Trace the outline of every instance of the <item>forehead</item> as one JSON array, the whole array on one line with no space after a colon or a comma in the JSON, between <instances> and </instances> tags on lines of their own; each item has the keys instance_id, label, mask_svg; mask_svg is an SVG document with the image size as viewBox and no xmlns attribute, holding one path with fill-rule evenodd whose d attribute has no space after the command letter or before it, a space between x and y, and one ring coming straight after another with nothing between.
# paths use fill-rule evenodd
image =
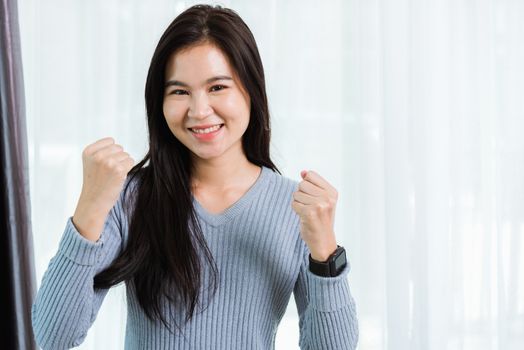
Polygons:
<instances>
[{"instance_id":1,"label":"forehead","mask_svg":"<svg viewBox=\"0 0 524 350\"><path fill-rule=\"evenodd\" d=\"M198 82L203 81L212 76L217 75L228 75L233 76L234 73L227 57L218 46L209 43L205 43L189 47L172 54L166 65L166 78L170 80L174 78L188 82Z\"/></svg>"}]
</instances>

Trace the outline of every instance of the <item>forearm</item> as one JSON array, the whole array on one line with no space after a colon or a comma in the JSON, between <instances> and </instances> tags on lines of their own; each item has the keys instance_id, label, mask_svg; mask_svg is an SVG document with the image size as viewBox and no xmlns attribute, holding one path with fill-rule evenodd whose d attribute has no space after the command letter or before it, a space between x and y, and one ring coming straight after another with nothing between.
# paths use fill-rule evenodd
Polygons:
<instances>
[{"instance_id":1,"label":"forearm","mask_svg":"<svg viewBox=\"0 0 524 350\"><path fill-rule=\"evenodd\" d=\"M95 275L107 262L107 252L112 249L103 249L103 242L91 242L79 234L74 227L71 220L68 220L65 231L60 242L58 252L51 260L43 278L32 307L32 323L36 341L44 349L67 349L79 345L85 337L89 328L94 320L97 311L103 298L107 292L106 290L93 290L93 280ZM111 240L105 248L111 248Z\"/></svg>"}]
</instances>

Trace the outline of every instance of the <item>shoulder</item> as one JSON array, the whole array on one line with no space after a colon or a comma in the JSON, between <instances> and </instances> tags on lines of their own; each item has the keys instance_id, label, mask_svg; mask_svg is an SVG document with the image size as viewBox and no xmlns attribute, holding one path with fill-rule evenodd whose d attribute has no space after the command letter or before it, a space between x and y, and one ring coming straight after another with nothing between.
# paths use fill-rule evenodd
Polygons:
<instances>
[{"instance_id":1,"label":"shoulder","mask_svg":"<svg viewBox=\"0 0 524 350\"><path fill-rule=\"evenodd\" d=\"M264 197L268 199L272 204L278 207L282 205L287 208L291 208L291 204L293 200L293 193L297 191L299 182L287 176L281 174L275 170L269 168L265 168L266 174L269 180L266 185L264 189Z\"/></svg>"},{"instance_id":2,"label":"shoulder","mask_svg":"<svg viewBox=\"0 0 524 350\"><path fill-rule=\"evenodd\" d=\"M287 176L280 173L276 170L271 169L266 167L265 170L267 170L270 175L271 181L273 185L277 190L285 192L293 192L298 189L299 181L293 179Z\"/></svg>"},{"instance_id":3,"label":"shoulder","mask_svg":"<svg viewBox=\"0 0 524 350\"><path fill-rule=\"evenodd\" d=\"M278 219L271 220L275 226L273 230L278 233L284 233L280 239L283 237L295 237L290 240L285 239L280 242L295 242L295 252L302 251L303 247L299 229L300 225L300 219L298 215L293 209L292 205L293 201L293 193L298 190L299 182L298 181L280 173L269 169L270 172L271 182L263 196L267 203L268 215Z\"/></svg>"},{"instance_id":4,"label":"shoulder","mask_svg":"<svg viewBox=\"0 0 524 350\"><path fill-rule=\"evenodd\" d=\"M108 220L113 220L122 238L122 243L124 247L128 239L128 232L130 223L136 204L137 195L141 181L140 182L141 169L137 173L129 174L123 184L117 201L111 210Z\"/></svg>"},{"instance_id":5,"label":"shoulder","mask_svg":"<svg viewBox=\"0 0 524 350\"><path fill-rule=\"evenodd\" d=\"M131 216L136 203L137 196L141 182L141 177L143 174L143 169L141 169L136 172L128 174L126 179L123 184L119 197L113 209L114 209L120 222L127 222Z\"/></svg>"}]
</instances>

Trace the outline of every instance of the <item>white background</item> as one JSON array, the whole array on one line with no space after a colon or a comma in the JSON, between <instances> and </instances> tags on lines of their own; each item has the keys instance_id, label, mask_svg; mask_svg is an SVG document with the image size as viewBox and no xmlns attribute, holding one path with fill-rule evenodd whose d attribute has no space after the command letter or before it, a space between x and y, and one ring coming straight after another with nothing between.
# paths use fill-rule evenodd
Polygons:
<instances>
[{"instance_id":1,"label":"white background","mask_svg":"<svg viewBox=\"0 0 524 350\"><path fill-rule=\"evenodd\" d=\"M238 12L254 33L264 63L272 121L272 158L286 176L299 180L300 169L315 169L339 190L336 227L338 242L346 247L352 268L348 279L356 301L360 328L359 349L510 350L524 348L524 109L524 1L514 0L419 0L245 1L221 1ZM143 91L149 61L161 33L177 14L196 2L190 1L19 0L29 139L32 214L38 283L56 249L67 219L73 213L82 183L81 152L84 146L104 136L112 136L139 160L146 150L146 130ZM111 289L81 349L122 349L125 320L125 290L121 287ZM292 299L277 334L277 349L298 349L298 320Z\"/></svg>"}]
</instances>

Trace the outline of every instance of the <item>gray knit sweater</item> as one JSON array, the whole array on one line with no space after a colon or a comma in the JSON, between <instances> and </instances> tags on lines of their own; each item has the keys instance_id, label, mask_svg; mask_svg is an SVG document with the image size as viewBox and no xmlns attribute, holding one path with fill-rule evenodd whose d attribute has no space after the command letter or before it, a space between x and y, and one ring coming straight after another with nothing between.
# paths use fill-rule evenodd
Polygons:
<instances>
[{"instance_id":1,"label":"gray knit sweater","mask_svg":"<svg viewBox=\"0 0 524 350\"><path fill-rule=\"evenodd\" d=\"M219 286L214 298L209 299L204 288L202 297L207 307L184 326L182 313L177 311L168 303L163 307L170 310L179 325L183 325L183 332L171 333L162 323L150 321L140 307L130 283L126 283L127 305L127 319L124 349L186 349L197 350L274 349L277 328L293 292L300 319L300 349L355 349L358 339L358 326L355 304L351 294L347 277L350 270L350 263L338 277L321 277L309 272L308 248L299 235L299 216L291 209L292 194L298 187L298 183L263 166L260 176L247 192L236 202L220 214L209 213L193 197L193 202L207 243L219 270ZM44 349L68 349L81 344L95 319L107 290L93 290L93 277L112 262L126 244L128 232L127 217L122 209L122 194L108 216L100 239L94 243L80 236L69 217L56 255L52 258L44 275L32 309L33 329L37 343ZM208 264L203 264L203 281L208 280L210 269Z\"/></svg>"}]
</instances>

